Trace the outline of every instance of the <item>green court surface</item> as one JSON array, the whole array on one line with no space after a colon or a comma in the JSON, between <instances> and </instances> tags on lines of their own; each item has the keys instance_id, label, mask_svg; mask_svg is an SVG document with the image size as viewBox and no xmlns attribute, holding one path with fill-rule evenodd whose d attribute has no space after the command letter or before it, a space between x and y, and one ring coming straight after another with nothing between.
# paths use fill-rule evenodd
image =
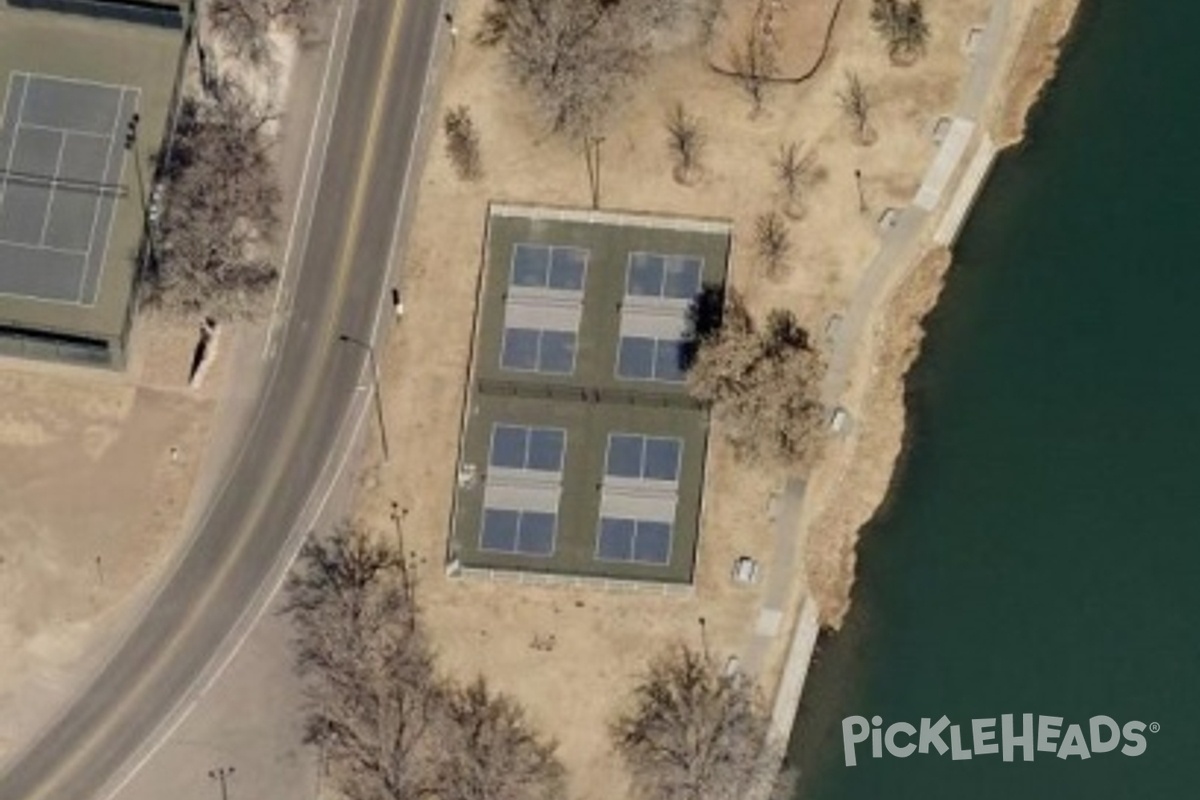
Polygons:
<instances>
[{"instance_id":1,"label":"green court surface","mask_svg":"<svg viewBox=\"0 0 1200 800\"><path fill-rule=\"evenodd\" d=\"M0 353L121 366L130 318L154 155L162 146L186 37L182 29L40 8L17 7L25 3L0 3L0 92L4 92L0 142ZM125 141L130 123L136 119L137 134L130 148Z\"/></svg>"},{"instance_id":2,"label":"green court surface","mask_svg":"<svg viewBox=\"0 0 1200 800\"><path fill-rule=\"evenodd\" d=\"M692 308L701 292L722 292L731 233L727 222L495 205L489 218L449 554L452 571L682 585L691 584L700 523L708 426L708 412L690 398L682 381L689 352Z\"/></svg>"}]
</instances>

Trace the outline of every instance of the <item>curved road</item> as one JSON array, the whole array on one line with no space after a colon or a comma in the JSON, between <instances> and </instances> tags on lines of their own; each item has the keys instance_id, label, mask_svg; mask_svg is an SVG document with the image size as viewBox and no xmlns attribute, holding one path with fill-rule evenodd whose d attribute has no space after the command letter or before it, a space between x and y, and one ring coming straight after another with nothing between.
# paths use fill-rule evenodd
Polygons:
<instances>
[{"instance_id":1,"label":"curved road","mask_svg":"<svg viewBox=\"0 0 1200 800\"><path fill-rule=\"evenodd\" d=\"M190 546L136 628L82 694L0 778L2 800L90 800L113 781L187 697L250 608L263 601L296 539L291 535L303 508L318 490L329 454L348 443L338 438L364 366L365 350L337 342L340 334L370 340L388 277L390 252L417 139L421 104L442 12L437 0L358 0L328 149L317 189L316 208L296 283L289 321L256 413L229 474L215 495Z\"/></svg>"}]
</instances>

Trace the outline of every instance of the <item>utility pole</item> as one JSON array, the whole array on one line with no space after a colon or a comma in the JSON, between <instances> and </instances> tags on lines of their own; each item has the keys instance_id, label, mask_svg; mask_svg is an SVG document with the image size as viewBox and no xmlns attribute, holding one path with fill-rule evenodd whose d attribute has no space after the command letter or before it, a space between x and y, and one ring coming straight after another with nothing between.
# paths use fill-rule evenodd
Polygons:
<instances>
[{"instance_id":1,"label":"utility pole","mask_svg":"<svg viewBox=\"0 0 1200 800\"><path fill-rule=\"evenodd\" d=\"M709 660L709 652L706 631L706 618L701 615L698 619L702 649L706 661Z\"/></svg>"},{"instance_id":2,"label":"utility pole","mask_svg":"<svg viewBox=\"0 0 1200 800\"><path fill-rule=\"evenodd\" d=\"M371 343L342 333L338 338L342 342L355 345L366 350L371 364L372 370L374 391L373 392L383 457L386 463L389 459L389 449L382 403L380 381L380 375L374 347Z\"/></svg>"},{"instance_id":3,"label":"utility pole","mask_svg":"<svg viewBox=\"0 0 1200 800\"><path fill-rule=\"evenodd\" d=\"M862 182L862 174L861 169L856 168L854 172L859 202L859 209L860 213L866 213L867 207Z\"/></svg>"},{"instance_id":4,"label":"utility pole","mask_svg":"<svg viewBox=\"0 0 1200 800\"><path fill-rule=\"evenodd\" d=\"M409 557L410 561L407 568L409 587L409 596L410 602L415 602L415 589L417 580L418 566L418 555L415 550L409 552Z\"/></svg>"},{"instance_id":5,"label":"utility pole","mask_svg":"<svg viewBox=\"0 0 1200 800\"><path fill-rule=\"evenodd\" d=\"M398 501L392 500L391 507L390 517L394 524L396 532L397 550L403 558L405 548L404 543L402 527L402 520L407 514L407 509L400 509Z\"/></svg>"},{"instance_id":6,"label":"utility pole","mask_svg":"<svg viewBox=\"0 0 1200 800\"><path fill-rule=\"evenodd\" d=\"M232 765L227 767L221 767L209 770L208 774L209 778L219 782L221 794L221 800L228 800L228 796L227 779L233 775L236 770Z\"/></svg>"}]
</instances>

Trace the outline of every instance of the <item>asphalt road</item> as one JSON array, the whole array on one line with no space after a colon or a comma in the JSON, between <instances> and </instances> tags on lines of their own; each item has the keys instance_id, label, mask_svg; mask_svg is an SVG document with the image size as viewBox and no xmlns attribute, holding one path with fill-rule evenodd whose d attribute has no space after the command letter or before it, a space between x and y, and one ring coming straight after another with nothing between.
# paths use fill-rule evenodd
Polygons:
<instances>
[{"instance_id":1,"label":"asphalt road","mask_svg":"<svg viewBox=\"0 0 1200 800\"><path fill-rule=\"evenodd\" d=\"M365 349L337 341L341 334L369 340L381 299L388 286L389 258L411 157L415 157L422 94L442 13L437 0L358 0L329 145L317 189L316 208L295 287L291 313L257 411L226 482L219 489L190 546L138 625L84 692L0 778L2 800L90 800L115 780L192 690L252 604L265 601L263 587L273 584L303 507L319 489L322 470L335 446L349 446L337 433L348 416L366 355Z\"/></svg>"}]
</instances>

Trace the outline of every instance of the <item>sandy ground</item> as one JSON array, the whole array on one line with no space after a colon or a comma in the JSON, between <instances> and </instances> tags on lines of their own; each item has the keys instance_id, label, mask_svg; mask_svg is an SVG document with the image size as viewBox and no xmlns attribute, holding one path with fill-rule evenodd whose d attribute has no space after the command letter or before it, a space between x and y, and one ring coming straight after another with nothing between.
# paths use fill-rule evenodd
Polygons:
<instances>
[{"instance_id":1,"label":"sandy ground","mask_svg":"<svg viewBox=\"0 0 1200 800\"><path fill-rule=\"evenodd\" d=\"M196 380L189 382L192 354L199 337L199 319L185 321L147 310L139 314L130 340L130 362L124 374L0 358L0 567L0 761L28 740L54 711L106 657L185 541L185 517L193 489L210 490L213 480L196 485L201 466L211 444L219 402L238 394L227 406L245 406L242 389L226 380L233 361L228 356L240 343L262 336L256 325L223 325ZM275 66L255 72L239 71L240 78L265 107L273 108L272 97L284 96L298 51L289 36L273 35ZM194 87L199 80L193 57L187 77ZM295 193L291 176L284 176L289 196Z\"/></svg>"},{"instance_id":2,"label":"sandy ground","mask_svg":"<svg viewBox=\"0 0 1200 800\"><path fill-rule=\"evenodd\" d=\"M833 18L841 4L841 0L763 0L760 7L758 0L741 0L723 3L723 11L714 22L712 39L708 47L708 56L715 69L734 73L740 53L743 58L756 20L766 41L774 44L773 61L767 71L772 78L784 80L797 80L809 75L819 66Z\"/></svg>"},{"instance_id":3,"label":"sandy ground","mask_svg":"<svg viewBox=\"0 0 1200 800\"><path fill-rule=\"evenodd\" d=\"M1027 115L1054 76L1063 45L1069 35L1080 6L1080 0L1054 0L1036 5L1028 13L1025 32L1015 58L1013 71L1009 77L1010 90L997 110L992 121L996 141L1002 145L1016 145L1024 137Z\"/></svg>"},{"instance_id":4,"label":"sandy ground","mask_svg":"<svg viewBox=\"0 0 1200 800\"><path fill-rule=\"evenodd\" d=\"M44 716L99 659L133 599L148 587L181 541L180 526L196 471L204 455L212 414L224 375L218 362L196 389L188 386L191 353L198 337L198 325L172 322L152 314L138 320L133 336L131 365L125 374L11 360L0 363L0 395L5 401L0 412L0 654L0 757L44 721Z\"/></svg>"},{"instance_id":5,"label":"sandy ground","mask_svg":"<svg viewBox=\"0 0 1200 800\"><path fill-rule=\"evenodd\" d=\"M738 652L750 633L762 588L733 586L728 571L735 556L749 555L769 562L772 545L771 499L785 475L736 463L727 447L713 439L695 591L685 598L449 580L442 572L481 238L488 199L583 205L589 198L582 153L546 132L505 77L500 52L477 49L463 35L454 54L441 101L470 104L482 134L485 177L473 185L457 181L436 139L424 180L407 263L406 314L383 357L389 431L404 455L365 473L359 515L386 533L391 499L407 508L406 544L419 558L419 594L445 670L465 679L478 672L525 703L535 723L558 739L577 798L624 796L604 730L645 659L673 640L701 644L700 616L705 618L706 645L719 660ZM877 245L875 221L885 207L908 203L934 150L928 132L953 99L966 66L960 48L969 28L986 18L987 0L929 6L934 36L927 59L908 69L893 68L866 22L868 0L845 0L828 61L809 83L768 89L765 111L753 118L737 84L708 70L698 45L663 53L612 119L603 151L604 207L727 217L736 223L732 275L754 309L786 305L814 332L844 302ZM129 374L112 376L42 365L0 363L0 455L0 686L0 757L95 661L128 609L177 552L184 509L224 382L220 358L198 391L184 387L195 328L150 317L139 320ZM904 430L902 377L918 350L921 317L935 301L949 257L942 252L928 255L895 292L859 362L855 382L864 410L856 436L843 441L813 477L805 517L813 522L807 567L818 579L795 590L820 592L828 623L839 620L852 582L856 534L885 493ZM804 216L790 225L795 249L791 271L769 280L755 262L747 239L756 215L781 203L771 183L770 163L781 141L801 140L827 174L806 197ZM995 114L997 139L1018 138L1026 109L1053 68L1056 37L1077 0L1041 4L1019 3L1029 34L1013 76L1014 98ZM701 179L686 188L672 180L662 119L677 99L704 120L708 140ZM857 70L875 98L879 142L866 150L852 144L834 97L847 69ZM768 655L761 682L770 694L787 644L781 639ZM465 27L477 21L483 0L463 0L457 12ZM862 169L870 212L860 215L852 171Z\"/></svg>"},{"instance_id":6,"label":"sandy ground","mask_svg":"<svg viewBox=\"0 0 1200 800\"><path fill-rule=\"evenodd\" d=\"M384 534L392 530L388 513L392 499L408 510L405 545L419 557L419 596L445 670L466 679L482 671L493 685L521 699L537 725L557 738L577 798L624 796L614 777L622 774L607 744L606 727L646 659L674 640L700 644L699 616L706 619L707 645L718 660L737 653L751 635L763 585L736 587L728 578L734 557L746 554L769 563L772 550L771 498L786 477L781 470L738 464L716 436L711 452L694 595L675 597L503 584L445 578L443 570L460 419L487 201L502 200L581 206L590 201L583 151L547 132L505 73L501 52L469 43L483 0L463 0L456 12L464 31L452 56L435 123L447 105L468 104L481 134L484 177L476 183L460 183L447 160L439 130L424 175L406 263L406 316L395 329L382 358L389 434L398 445L391 464L371 466L364 476L358 516ZM970 27L986 21L988 0L929 5L933 36L927 57L912 68L895 68L867 22L868 0L847 0L838 19L828 63L807 83L769 88L764 111L751 119L749 103L735 82L712 72L698 43L662 53L610 119L602 152L602 207L730 218L735 224L731 277L756 312L785 305L818 335L831 312L843 305L878 243L877 220L885 208L909 203L934 152L930 130L954 100L968 65L961 49ZM781 206L770 165L782 142L799 139L826 175L805 197L803 216L790 224L794 251L790 271L769 279L754 259L749 237L756 215ZM663 119L677 99L702 119L707 138L700 179L687 187L673 181ZM867 149L854 144L835 97L849 68L859 73L874 99L878 141ZM760 683L770 696L785 654L786 637L780 635L767 656ZM869 212L860 214L854 169L862 169ZM551 650L531 646L553 634ZM796 597L805 589L798 564Z\"/></svg>"}]
</instances>

